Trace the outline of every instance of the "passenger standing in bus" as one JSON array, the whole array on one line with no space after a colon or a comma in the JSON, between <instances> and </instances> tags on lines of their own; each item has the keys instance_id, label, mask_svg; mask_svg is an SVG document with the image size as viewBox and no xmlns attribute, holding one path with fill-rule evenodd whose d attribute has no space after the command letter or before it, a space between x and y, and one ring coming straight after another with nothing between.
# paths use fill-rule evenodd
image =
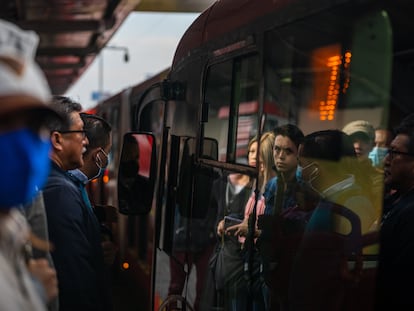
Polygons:
<instances>
[{"instance_id":1,"label":"passenger standing in bus","mask_svg":"<svg viewBox=\"0 0 414 311\"><path fill-rule=\"evenodd\" d=\"M298 171L298 148L304 137L304 135L298 127L292 124L287 124L275 128L273 131L275 136L274 148L273 153L274 167L278 175L274 177L266 184L264 195L266 199L266 207L265 214L270 215L274 215L275 200L278 182L283 182L284 187L283 192L286 192L285 198L293 196L289 195L293 190L292 186L296 184L297 180L300 176L300 171ZM286 199L283 208L287 207L288 202Z\"/></svg>"},{"instance_id":2,"label":"passenger standing in bus","mask_svg":"<svg viewBox=\"0 0 414 311\"><path fill-rule=\"evenodd\" d=\"M275 136L273 132L264 132L261 137L259 146L257 138L253 138L248 145L248 164L254 167L258 167L258 173L257 185L252 187L259 192L253 191L244 208L244 212L243 221L239 224L226 226L225 220L221 222L226 235L233 235L239 237L240 246L243 251L241 254L243 258L242 265L245 267L247 263L251 260L251 271L244 271L244 279L248 282L243 282L239 288L237 295L231 299L234 310L250 310L250 303L252 303L253 309L257 311L266 309L268 295L265 286L262 273L262 262L257 248L255 244L256 239L259 234L257 227L257 217L263 214L265 209L265 199L263 195L266 183L276 175L273 169L273 145L275 140ZM254 208L256 208L256 219L252 218ZM249 232L252 226L251 222L254 222L254 232ZM242 266L241 271L245 270Z\"/></svg>"},{"instance_id":3,"label":"passenger standing in bus","mask_svg":"<svg viewBox=\"0 0 414 311\"><path fill-rule=\"evenodd\" d=\"M395 130L396 137L391 142L389 151L385 159L385 185L396 190L386 202L384 208L387 212L383 215L380 236L380 249L377 298L376 310L413 310L414 304L411 285L414 279L414 155L414 113L405 118Z\"/></svg>"},{"instance_id":4,"label":"passenger standing in bus","mask_svg":"<svg viewBox=\"0 0 414 311\"><path fill-rule=\"evenodd\" d=\"M0 159L3 176L0 187L0 310L21 311L31 310L35 311L46 310L46 298L52 299L57 296L57 287L56 274L45 259L33 260L31 249L38 246L39 239L34 239L27 221L21 212L38 193L46 181L50 166L48 155L50 148L47 126L47 122L53 119L59 120L60 116L50 108L50 91L45 78L34 61L34 57L39 38L34 32L20 30L17 26L0 19Z\"/></svg>"},{"instance_id":5,"label":"passenger standing in bus","mask_svg":"<svg viewBox=\"0 0 414 311\"><path fill-rule=\"evenodd\" d=\"M299 149L299 159L302 170L302 178L321 198L308 222L292 268L289 298L290 310L294 311L319 310L369 310L372 306L374 285L373 278L365 282L361 281L363 271L361 259L363 242L362 235L369 233L375 220L375 211L369 198L365 194L355 177L355 170L357 161L352 143L347 135L337 130L325 130L306 135Z\"/></svg>"},{"instance_id":6,"label":"passenger standing in bus","mask_svg":"<svg viewBox=\"0 0 414 311\"><path fill-rule=\"evenodd\" d=\"M68 174L68 170L75 169L83 166L84 162L82 156L86 149L88 142L80 115L81 105L64 96L54 96L53 107L69 117L69 124L58 122L50 123L52 150L50 154L52 166L46 187L44 189L44 197L49 229L50 239L54 246L52 254L57 272L59 284L59 296L60 310L106 310L105 303L106 299L103 278L103 258L99 228L93 211L86 205L78 186L73 181Z\"/></svg>"},{"instance_id":7,"label":"passenger standing in bus","mask_svg":"<svg viewBox=\"0 0 414 311\"><path fill-rule=\"evenodd\" d=\"M342 130L345 134L349 135L353 143L354 149L357 157L361 160L367 160L368 156L374 145L375 133L374 127L367 121L363 120L357 120L349 123L344 126Z\"/></svg>"},{"instance_id":8,"label":"passenger standing in bus","mask_svg":"<svg viewBox=\"0 0 414 311\"><path fill-rule=\"evenodd\" d=\"M275 139L273 153L274 166L277 172L277 176L273 178L267 183L264 195L266 199L266 204L265 214L259 218L259 224L262 231L258 242L263 262L263 272L266 283L269 287L270 310L286 310L287 298L288 280L290 268L287 264L291 264L287 258L295 247L292 240L288 245L284 245L290 249L282 250L280 231L281 222L280 216L285 214L289 209L297 206L297 192L298 188L297 184L300 177L300 172L298 169L298 149L304 137L304 135L298 127L292 124L285 124L274 129ZM286 235L292 235L292 232L285 232ZM295 233L302 230L295 229ZM296 221L300 221L299 217ZM280 262L284 262L281 266Z\"/></svg>"},{"instance_id":9,"label":"passenger standing in bus","mask_svg":"<svg viewBox=\"0 0 414 311\"><path fill-rule=\"evenodd\" d=\"M259 159L259 173L258 180L259 199L256 208L256 216L262 215L265 210L265 198L263 194L265 191L265 187L270 180L275 177L275 172L273 168L273 145L275 140L275 136L273 132L267 132L262 134L260 144L259 158L257 152L258 146L257 138L253 138L248 145L248 164L251 166L256 167L257 163L257 159ZM253 210L256 198L253 192L246 205L244 213L244 218L242 223L237 225L232 226L226 229L226 233L232 233L235 235L243 237L247 236L248 232L248 226L249 218ZM240 242L244 243L244 238L241 238ZM258 231L253 234L258 236Z\"/></svg>"},{"instance_id":10,"label":"passenger standing in bus","mask_svg":"<svg viewBox=\"0 0 414 311\"><path fill-rule=\"evenodd\" d=\"M384 183L384 162L394 135L392 130L384 127L379 127L375 129L375 145L369 154L369 158L372 162L372 164L376 171L379 180L383 181L378 187L379 195L378 193L377 205L378 205L376 227L378 231L379 229L383 214L387 212L384 208L387 208L379 198L383 198L383 200L388 200L388 197L396 190L390 189L391 186Z\"/></svg>"},{"instance_id":11,"label":"passenger standing in bus","mask_svg":"<svg viewBox=\"0 0 414 311\"><path fill-rule=\"evenodd\" d=\"M217 209L217 218L216 225L217 235L219 239L216 252L213 254L212 259L217 257L219 251L224 251L231 257L226 260L222 269L218 269L213 259L210 262L210 267L214 284L207 284L207 289L214 287L215 296L212 302L214 305L210 308L204 308L201 310L210 310L214 308L226 310L234 310L232 303L237 294L245 281L243 275L243 260L241 254L241 246L237 236L231 235L225 235L225 222L224 217L232 217L228 219L235 219L241 222L244 216L244 209L252 191L252 184L250 176L236 173L232 173L221 177L214 182L211 190L210 209Z\"/></svg>"},{"instance_id":12,"label":"passenger standing in bus","mask_svg":"<svg viewBox=\"0 0 414 311\"><path fill-rule=\"evenodd\" d=\"M374 147L369 154L369 158L372 162L373 166L383 171L384 161L385 157L387 154L390 144L393 139L393 134L391 130L383 127L379 127L375 129L375 136Z\"/></svg>"},{"instance_id":13,"label":"passenger standing in bus","mask_svg":"<svg viewBox=\"0 0 414 311\"><path fill-rule=\"evenodd\" d=\"M377 219L381 218L382 210L382 205L384 182L383 173L377 170L369 158L370 153L374 147L375 133L374 127L367 121L363 120L357 120L351 122L344 126L343 131L345 134L349 135L353 143L354 148L358 161L357 165L359 166L355 173L355 177L367 196L369 197L376 211Z\"/></svg>"}]
</instances>

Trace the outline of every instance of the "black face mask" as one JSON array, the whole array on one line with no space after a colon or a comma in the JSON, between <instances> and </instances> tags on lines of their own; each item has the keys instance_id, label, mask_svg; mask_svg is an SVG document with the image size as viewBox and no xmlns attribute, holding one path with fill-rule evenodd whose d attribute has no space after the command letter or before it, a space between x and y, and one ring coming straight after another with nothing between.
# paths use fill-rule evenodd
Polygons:
<instances>
[{"instance_id":1,"label":"black face mask","mask_svg":"<svg viewBox=\"0 0 414 311\"><path fill-rule=\"evenodd\" d=\"M121 174L125 177L133 177L137 176L139 168L139 166L136 160L131 160L127 161L122 161L121 164L120 168L121 170Z\"/></svg>"}]
</instances>

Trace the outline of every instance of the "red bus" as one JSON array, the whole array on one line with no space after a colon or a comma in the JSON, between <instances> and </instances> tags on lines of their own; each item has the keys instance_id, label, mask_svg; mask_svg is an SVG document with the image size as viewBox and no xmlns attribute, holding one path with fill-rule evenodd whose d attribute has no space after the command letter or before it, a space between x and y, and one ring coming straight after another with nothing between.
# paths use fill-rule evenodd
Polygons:
<instances>
[{"instance_id":1,"label":"red bus","mask_svg":"<svg viewBox=\"0 0 414 311\"><path fill-rule=\"evenodd\" d=\"M99 204L108 204L120 209L116 187L119 183L117 173L121 164L122 136L126 133L137 139L142 135L153 138L152 151L146 154L151 157L149 174L143 191L137 191L113 225L116 230L120 253L114 280L121 301L128 301L129 309L158 310L171 300L178 300L178 306L192 308L197 293L195 272L175 255L177 226L180 217L186 220L186 241L180 251L188 257L195 252L192 246L197 244L191 230L201 224L207 213L212 183L217 176L232 173L248 174L253 179L257 177L257 169L247 166L245 156L248 139L278 125L289 123L296 124L305 134L324 129L341 129L350 121L363 119L375 126L393 127L406 115L414 111L411 103L412 67L414 56L414 43L410 36L414 26L410 15L414 8L414 3L406 0L380 1L376 0L342 1L310 0L222 0L215 3L198 17L185 33L177 48L171 68L148 83L127 89L96 106L96 112L109 120L114 128L114 144L109 172L109 195L100 198ZM168 295L169 284L175 279L170 270L171 262L180 262L187 286L177 295ZM362 305L371 307L375 282L365 283L366 301ZM212 310L210 304L201 298L198 308ZM224 306L233 298L224 295ZM375 257L371 263L375 270L376 262Z\"/></svg>"}]
</instances>

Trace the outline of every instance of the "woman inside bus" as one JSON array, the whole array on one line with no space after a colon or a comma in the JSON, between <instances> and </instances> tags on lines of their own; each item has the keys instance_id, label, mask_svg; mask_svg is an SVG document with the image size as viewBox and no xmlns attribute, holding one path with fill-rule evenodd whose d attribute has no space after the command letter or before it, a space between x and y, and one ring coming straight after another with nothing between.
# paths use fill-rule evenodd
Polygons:
<instances>
[{"instance_id":1,"label":"woman inside bus","mask_svg":"<svg viewBox=\"0 0 414 311\"><path fill-rule=\"evenodd\" d=\"M265 199L263 195L265 187L269 180L275 177L276 174L274 170L273 147L275 139L275 136L273 132L267 132L262 134L260 144L259 172L257 189L259 190L259 199L256 206L256 216L264 214L265 206ZM246 205L244 211L244 218L242 223L226 228L226 233L232 233L240 237L239 239L241 243L244 243L248 230L248 223L250 215L252 214L255 203L255 193L253 192ZM253 167L257 167L257 154L258 144L256 136L249 142L248 149L248 164ZM259 233L256 229L255 236Z\"/></svg>"},{"instance_id":2,"label":"woman inside bus","mask_svg":"<svg viewBox=\"0 0 414 311\"><path fill-rule=\"evenodd\" d=\"M243 209L244 213L243 220L240 224L226 225L225 219L219 222L217 233L220 235L233 236L237 236L240 247L243 251L240 254L242 258L239 264L243 266L239 270L244 271L243 267L248 259L248 253L245 244L246 239L249 229L249 218L253 211L255 204L256 206L256 217L263 214L265 207L263 193L266 184L275 174L273 167L273 146L275 137L273 132L266 132L261 135L259 157L257 153L259 145L256 137L248 143L248 163L250 166L257 167L257 158L259 161L259 173L257 185L252 188L260 190L258 194L259 198L256 205L256 192L252 192L246 204ZM253 254L253 260L252 271L249 273L245 273L241 276L243 281L238 287L238 291L236 295L230 298L232 306L231 310L250 310L249 299L253 302L253 310L257 311L262 310L266 310L267 300L267 294L264 290L264 284L261 273L261 262L258 251L255 249L249 254Z\"/></svg>"},{"instance_id":3,"label":"woman inside bus","mask_svg":"<svg viewBox=\"0 0 414 311\"><path fill-rule=\"evenodd\" d=\"M216 250L211 257L209 265L211 272L211 282L214 284L207 284L203 299L202 310L211 310L215 308L222 310L237 310L237 306L233 306L229 301L228 297L237 297L237 294L245 281L243 275L243 266L242 257L240 256L241 248L237 237L224 234L225 218L230 217L241 221L243 218L244 208L252 190L251 180L248 175L236 173L231 173L223 176L214 181L211 191L210 208L217 210L217 217L216 226L217 234L220 238ZM211 307L210 304L216 304Z\"/></svg>"}]
</instances>

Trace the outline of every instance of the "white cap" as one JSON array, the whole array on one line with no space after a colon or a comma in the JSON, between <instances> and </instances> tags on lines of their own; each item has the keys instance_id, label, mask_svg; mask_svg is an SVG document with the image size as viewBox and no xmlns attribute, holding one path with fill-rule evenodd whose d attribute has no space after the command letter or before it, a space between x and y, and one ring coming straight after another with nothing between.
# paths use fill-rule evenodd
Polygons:
<instances>
[{"instance_id":1,"label":"white cap","mask_svg":"<svg viewBox=\"0 0 414 311\"><path fill-rule=\"evenodd\" d=\"M363 120L357 120L349 123L341 130L347 135L351 136L358 133L363 133L369 140L374 141L375 137L375 130L373 126L367 121Z\"/></svg>"},{"instance_id":2,"label":"white cap","mask_svg":"<svg viewBox=\"0 0 414 311\"><path fill-rule=\"evenodd\" d=\"M0 115L9 113L23 109L41 109L54 111L46 105L51 101L50 89L43 73L34 60L35 55L39 40L37 34L32 31L26 31L9 22L0 19ZM20 97L26 98L21 100L6 100L6 98L13 98Z\"/></svg>"}]
</instances>

